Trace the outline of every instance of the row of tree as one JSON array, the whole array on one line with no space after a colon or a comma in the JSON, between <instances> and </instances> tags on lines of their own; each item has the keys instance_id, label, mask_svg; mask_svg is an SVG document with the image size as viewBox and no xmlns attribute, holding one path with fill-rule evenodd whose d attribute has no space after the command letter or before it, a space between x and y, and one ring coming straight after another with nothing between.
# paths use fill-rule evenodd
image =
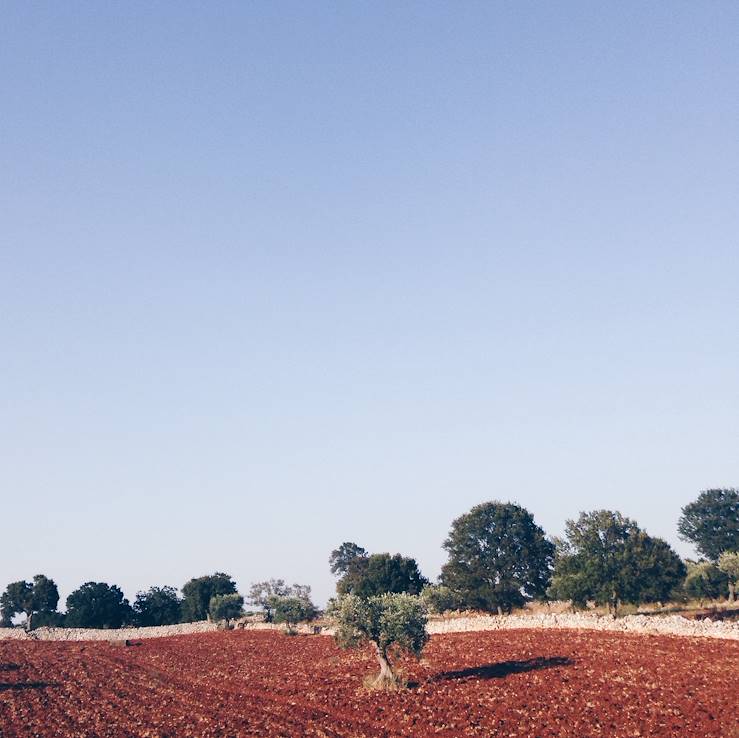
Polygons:
<instances>
[{"instance_id":1,"label":"row of tree","mask_svg":"<svg viewBox=\"0 0 739 738\"><path fill-rule=\"evenodd\" d=\"M667 542L649 535L633 521L617 512L601 510L581 514L577 520L567 520L565 537L548 539L529 511L514 503L488 502L477 506L454 521L443 545L449 556L435 585L422 575L415 559L397 554L370 554L356 543L346 542L330 554L330 571L338 576L338 598L352 596L364 601L387 594L419 595L431 610L470 609L506 613L532 599L569 599L577 608L589 602L607 606L615 615L621 603L663 602L680 595L711 599L728 590L732 602L739 574L739 492L734 489L713 489L702 492L696 501L683 508L678 528L681 538L693 542L704 560L684 563ZM67 597L65 614L57 612L59 596L55 582L43 575L9 584L0 598L0 622L7 627L18 614L26 614L27 627L62 624L69 627L115 628L128 624L144 626L236 618L243 613L244 600L230 575L221 572L188 580L180 595L174 587L154 587L138 594L131 605L118 586L88 581ZM310 599L310 587L276 579L252 584L246 600L263 611L265 620L292 624L313 618L317 612Z\"/></svg>"},{"instance_id":2,"label":"row of tree","mask_svg":"<svg viewBox=\"0 0 739 738\"><path fill-rule=\"evenodd\" d=\"M680 597L710 598L727 592L733 602L739 569L739 493L733 489L703 491L697 500L683 508L679 526L679 536L694 543L705 559L699 562L683 562L666 541L646 534L634 521L614 511L601 510L581 513L577 520L567 520L565 537L548 539L529 511L513 503L490 502L479 505L454 521L443 548L449 553L438 583L432 586L421 574L414 559L385 553L371 555L359 545L348 541L332 552L329 561L331 572L338 576L337 593L340 597L350 593L364 599L386 593L420 594L431 610L470 609L506 613L532 599L570 600L575 607L585 607L588 602L604 605L615 614L622 603L663 602Z\"/></svg>"},{"instance_id":3,"label":"row of tree","mask_svg":"<svg viewBox=\"0 0 739 738\"><path fill-rule=\"evenodd\" d=\"M244 597L238 593L235 582L230 575L220 572L214 574L193 578L182 587L182 596L173 586L153 587L146 591L138 592L132 605L119 587L102 582L86 582L66 598L66 613L60 613L57 609L59 598L58 588L53 580L44 575L36 575L31 582L21 581L10 583L0 597L0 626L10 626L17 615L26 615L25 625L28 629L44 626L98 628L118 628L125 625L144 626L166 625L210 619L216 621L238 618L244 614ZM262 609L267 620L285 623L290 627L300 621L312 619L317 612L310 598L310 586L296 584L288 587L280 578L253 584L249 591L248 602Z\"/></svg>"}]
</instances>

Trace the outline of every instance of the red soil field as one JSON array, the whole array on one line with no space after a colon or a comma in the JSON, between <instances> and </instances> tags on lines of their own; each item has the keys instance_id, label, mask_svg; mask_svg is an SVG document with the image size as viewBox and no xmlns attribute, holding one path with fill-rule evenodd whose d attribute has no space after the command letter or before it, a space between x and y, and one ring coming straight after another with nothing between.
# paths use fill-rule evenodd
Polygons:
<instances>
[{"instance_id":1,"label":"red soil field","mask_svg":"<svg viewBox=\"0 0 739 738\"><path fill-rule=\"evenodd\" d=\"M235 631L145 640L128 647L98 643L0 641L0 735L4 738L36 736L167 738L244 736L346 738L502 736L612 737L661 736L695 738L739 736L736 677L739 642L708 639L557 630L513 630L433 636L420 663L409 659L401 662L410 688L392 693L365 691L362 678L376 670L371 652L342 652L325 636L287 636L274 632Z\"/></svg>"}]
</instances>

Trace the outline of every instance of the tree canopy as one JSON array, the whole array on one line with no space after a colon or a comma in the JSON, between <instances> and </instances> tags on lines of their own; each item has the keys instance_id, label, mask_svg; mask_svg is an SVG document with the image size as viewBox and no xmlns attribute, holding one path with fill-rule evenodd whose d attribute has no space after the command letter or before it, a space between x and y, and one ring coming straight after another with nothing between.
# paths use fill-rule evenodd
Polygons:
<instances>
[{"instance_id":1,"label":"tree canopy","mask_svg":"<svg viewBox=\"0 0 739 738\"><path fill-rule=\"evenodd\" d=\"M244 598L240 595L232 592L231 594L215 595L211 599L209 605L209 612L211 620L216 621L225 620L229 620L240 617L243 613Z\"/></svg>"},{"instance_id":2,"label":"tree canopy","mask_svg":"<svg viewBox=\"0 0 739 738\"><path fill-rule=\"evenodd\" d=\"M236 585L230 575L220 572L214 574L191 579L181 588L184 598L181 606L182 622L191 622L204 620L208 617L211 598L217 595L233 594L237 593Z\"/></svg>"},{"instance_id":3,"label":"tree canopy","mask_svg":"<svg viewBox=\"0 0 739 738\"><path fill-rule=\"evenodd\" d=\"M442 569L441 583L448 587L462 606L488 611L509 612L515 606L522 606L527 599L544 596L550 577L554 547L526 509L513 503L489 502L475 506L466 514L453 521L450 533L444 544L449 557Z\"/></svg>"},{"instance_id":4,"label":"tree canopy","mask_svg":"<svg viewBox=\"0 0 739 738\"><path fill-rule=\"evenodd\" d=\"M298 623L312 620L316 617L317 611L315 607L307 596L290 596L276 597L273 602L274 614L274 623L283 623L287 626L288 633L293 633Z\"/></svg>"},{"instance_id":5,"label":"tree canopy","mask_svg":"<svg viewBox=\"0 0 739 738\"><path fill-rule=\"evenodd\" d=\"M353 594L364 598L387 593L398 593L419 594L428 581L420 572L415 559L398 554L381 553L363 557L357 557L349 562L346 573L337 583L338 594Z\"/></svg>"},{"instance_id":6,"label":"tree canopy","mask_svg":"<svg viewBox=\"0 0 739 738\"><path fill-rule=\"evenodd\" d=\"M138 626L155 626L173 624L180 622L181 616L181 601L175 588L169 586L159 587L154 586L144 592L138 592L133 605L134 619Z\"/></svg>"},{"instance_id":7,"label":"tree canopy","mask_svg":"<svg viewBox=\"0 0 739 738\"><path fill-rule=\"evenodd\" d=\"M701 492L698 499L682 508L682 514L678 523L678 531L681 538L694 544L701 555L715 562L724 551L739 551L739 491L732 488L726 489L711 489Z\"/></svg>"},{"instance_id":8,"label":"tree canopy","mask_svg":"<svg viewBox=\"0 0 739 738\"><path fill-rule=\"evenodd\" d=\"M33 626L34 622L39 625L53 622L58 619L59 615L56 611L59 598L58 590L54 581L42 574L34 575L32 582L20 581L10 583L0 598L0 620L4 626L10 625L15 614L25 613L27 619L26 625L29 629Z\"/></svg>"},{"instance_id":9,"label":"tree canopy","mask_svg":"<svg viewBox=\"0 0 739 738\"><path fill-rule=\"evenodd\" d=\"M412 595L394 593L365 598L350 594L340 597L333 607L330 614L335 618L337 625L335 636L337 643L344 648L353 648L371 643L381 670L372 684L377 687L390 687L396 685L397 677L392 667L391 654L402 650L419 657L428 639L426 628L427 615L420 598Z\"/></svg>"},{"instance_id":10,"label":"tree canopy","mask_svg":"<svg viewBox=\"0 0 739 738\"><path fill-rule=\"evenodd\" d=\"M635 603L666 600L685 576L685 566L668 544L660 539L651 537L639 528L635 522L617 512L601 510L581 514L577 521L568 520L566 524L566 539L558 540L554 575L550 591L552 597L571 600L574 606L584 607L588 600L607 605L615 614L621 601Z\"/></svg>"},{"instance_id":11,"label":"tree canopy","mask_svg":"<svg viewBox=\"0 0 739 738\"><path fill-rule=\"evenodd\" d=\"M93 628L118 628L132 621L133 612L121 589L115 585L109 585L105 583L87 582L69 595L66 601L67 612L64 624L70 627Z\"/></svg>"},{"instance_id":12,"label":"tree canopy","mask_svg":"<svg viewBox=\"0 0 739 738\"><path fill-rule=\"evenodd\" d=\"M311 587L307 585L294 584L290 586L282 579L271 579L251 584L249 592L248 601L264 610L266 622L273 622L276 607L279 602L286 598L294 598L310 604Z\"/></svg>"},{"instance_id":13,"label":"tree canopy","mask_svg":"<svg viewBox=\"0 0 739 738\"><path fill-rule=\"evenodd\" d=\"M344 542L336 549L332 551L329 558L329 562L331 573L335 575L345 575L348 571L350 565L357 559L368 557L368 552L363 548L355 543L351 542Z\"/></svg>"}]
</instances>

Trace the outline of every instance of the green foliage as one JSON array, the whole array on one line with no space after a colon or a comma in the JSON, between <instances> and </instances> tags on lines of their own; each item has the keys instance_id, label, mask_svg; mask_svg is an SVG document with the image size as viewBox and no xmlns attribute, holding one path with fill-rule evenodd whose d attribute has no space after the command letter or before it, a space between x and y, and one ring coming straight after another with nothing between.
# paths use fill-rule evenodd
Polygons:
<instances>
[{"instance_id":1,"label":"green foliage","mask_svg":"<svg viewBox=\"0 0 739 738\"><path fill-rule=\"evenodd\" d=\"M38 627L38 615L43 614L45 619L51 619L51 614L55 613L59 598L58 589L53 580L42 574L34 576L32 583L21 581L10 583L0 598L0 622L6 626L12 624L12 617L23 612L27 617L27 627Z\"/></svg>"},{"instance_id":2,"label":"green foliage","mask_svg":"<svg viewBox=\"0 0 739 738\"><path fill-rule=\"evenodd\" d=\"M737 582L739 582L739 553L735 552L725 551L720 556L718 562L718 569L726 575L729 592L729 599L732 603L735 599L735 593Z\"/></svg>"},{"instance_id":3,"label":"green foliage","mask_svg":"<svg viewBox=\"0 0 739 738\"><path fill-rule=\"evenodd\" d=\"M457 609L459 605L457 598L450 588L444 585L437 584L433 585L431 584L424 587L420 595L422 601L429 612L439 614L452 610Z\"/></svg>"},{"instance_id":4,"label":"green foliage","mask_svg":"<svg viewBox=\"0 0 739 738\"><path fill-rule=\"evenodd\" d=\"M218 595L233 594L237 592L235 584L230 575L216 571L216 574L190 579L182 588L184 598L181 605L181 616L183 622L192 622L205 620L208 616L211 597Z\"/></svg>"},{"instance_id":5,"label":"green foliage","mask_svg":"<svg viewBox=\"0 0 739 738\"><path fill-rule=\"evenodd\" d=\"M311 586L307 585L294 584L291 586L287 585L283 579L271 579L261 582L253 583L250 588L248 598L249 603L260 607L264 610L266 622L273 622L277 605L283 598L296 598L310 603Z\"/></svg>"},{"instance_id":6,"label":"green foliage","mask_svg":"<svg viewBox=\"0 0 739 738\"><path fill-rule=\"evenodd\" d=\"M179 623L181 619L181 602L176 589L168 586L162 587L152 587L147 591L137 593L133 606L135 624L139 626L155 626Z\"/></svg>"},{"instance_id":7,"label":"green foliage","mask_svg":"<svg viewBox=\"0 0 739 738\"><path fill-rule=\"evenodd\" d=\"M105 583L87 582L69 595L66 601L67 612L65 622L66 627L97 628L118 628L125 624L129 624L133 618L133 613L128 602L124 597L122 591L115 585L109 585Z\"/></svg>"},{"instance_id":8,"label":"green foliage","mask_svg":"<svg viewBox=\"0 0 739 738\"><path fill-rule=\"evenodd\" d=\"M554 548L527 510L513 503L488 502L473 507L470 512L456 519L444 544L450 558L442 569L441 583L451 590L461 606L488 611L500 610L508 613L515 606L522 606L526 600L544 596L550 577Z\"/></svg>"},{"instance_id":9,"label":"green foliage","mask_svg":"<svg viewBox=\"0 0 739 738\"><path fill-rule=\"evenodd\" d=\"M739 491L730 487L729 489L711 489L701 492L696 501L684 507L678 525L678 531L681 538L694 544L701 555L715 562L724 551L739 551Z\"/></svg>"},{"instance_id":10,"label":"green foliage","mask_svg":"<svg viewBox=\"0 0 739 738\"><path fill-rule=\"evenodd\" d=\"M686 567L676 552L662 539L651 537L642 530L629 536L625 546L621 576L623 583L623 601L637 604L668 601L683 581L686 574Z\"/></svg>"},{"instance_id":11,"label":"green foliage","mask_svg":"<svg viewBox=\"0 0 739 738\"><path fill-rule=\"evenodd\" d=\"M723 595L727 584L727 577L713 562L705 561L695 562L687 561L687 574L683 586L685 594L700 601L717 599Z\"/></svg>"},{"instance_id":12,"label":"green foliage","mask_svg":"<svg viewBox=\"0 0 739 738\"><path fill-rule=\"evenodd\" d=\"M337 584L338 595L353 594L365 598L387 593L406 593L415 595L419 594L428 581L422 576L415 559L396 554L381 553L365 557L357 557L350 561L346 572Z\"/></svg>"},{"instance_id":13,"label":"green foliage","mask_svg":"<svg viewBox=\"0 0 739 738\"><path fill-rule=\"evenodd\" d=\"M668 600L685 576L685 566L668 544L660 539L651 537L639 529L635 522L616 512L602 510L582 514L577 521L568 520L566 526L566 540L558 540L554 575L548 595L557 599L570 599L575 606L584 607L589 599L600 605L606 604L615 611L621 602L639 603Z\"/></svg>"},{"instance_id":14,"label":"green foliage","mask_svg":"<svg viewBox=\"0 0 739 738\"><path fill-rule=\"evenodd\" d=\"M381 667L378 683L395 681L389 657L392 652L403 651L419 657L428 639L426 628L427 617L425 608L419 597L407 594L386 594L365 598L350 594L340 597L333 605L330 614L336 621L335 641L343 648L356 648L368 643L372 644Z\"/></svg>"},{"instance_id":15,"label":"green foliage","mask_svg":"<svg viewBox=\"0 0 739 738\"><path fill-rule=\"evenodd\" d=\"M244 598L238 594L233 593L222 595L214 595L211 599L209 605L209 610L210 616L212 621L229 620L240 617L243 613Z\"/></svg>"},{"instance_id":16,"label":"green foliage","mask_svg":"<svg viewBox=\"0 0 739 738\"><path fill-rule=\"evenodd\" d=\"M317 611L310 599L306 597L292 596L276 597L273 601L274 617L273 619L275 623L283 623L287 626L288 632L292 632L298 623L312 620L316 617Z\"/></svg>"},{"instance_id":17,"label":"green foliage","mask_svg":"<svg viewBox=\"0 0 739 738\"><path fill-rule=\"evenodd\" d=\"M329 559L331 573L335 575L344 575L348 572L350 564L357 559L366 558L368 553L364 548L352 542L344 542L336 549L331 552Z\"/></svg>"}]
</instances>

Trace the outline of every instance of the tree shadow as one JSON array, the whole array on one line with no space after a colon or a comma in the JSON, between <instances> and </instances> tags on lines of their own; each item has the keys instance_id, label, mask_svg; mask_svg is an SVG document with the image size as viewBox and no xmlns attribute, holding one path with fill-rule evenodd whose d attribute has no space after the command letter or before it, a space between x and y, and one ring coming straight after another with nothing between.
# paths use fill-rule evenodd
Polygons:
<instances>
[{"instance_id":1,"label":"tree shadow","mask_svg":"<svg viewBox=\"0 0 739 738\"><path fill-rule=\"evenodd\" d=\"M541 669L572 665L574 661L570 658L559 656L552 657L540 657L519 661L509 661L490 664L458 670L442 672L432 677L430 681L443 681L473 679L495 679L504 678L512 674Z\"/></svg>"},{"instance_id":2,"label":"tree shadow","mask_svg":"<svg viewBox=\"0 0 739 738\"><path fill-rule=\"evenodd\" d=\"M0 672L7 671L16 671L21 669L20 665L13 663L0 663Z\"/></svg>"},{"instance_id":3,"label":"tree shadow","mask_svg":"<svg viewBox=\"0 0 739 738\"><path fill-rule=\"evenodd\" d=\"M56 687L61 686L57 683L49 682L21 682L17 683L0 683L0 692L9 691L17 691L31 689L43 689L51 687Z\"/></svg>"}]
</instances>

